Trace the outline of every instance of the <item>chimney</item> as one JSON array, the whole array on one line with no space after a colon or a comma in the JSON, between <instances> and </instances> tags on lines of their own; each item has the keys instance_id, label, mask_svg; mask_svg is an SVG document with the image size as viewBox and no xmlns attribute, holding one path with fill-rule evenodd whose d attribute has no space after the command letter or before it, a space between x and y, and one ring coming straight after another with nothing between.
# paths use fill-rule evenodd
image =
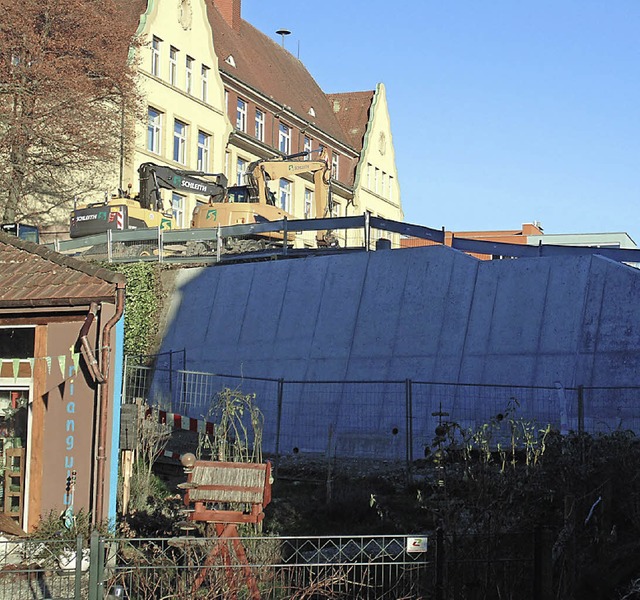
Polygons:
<instances>
[{"instance_id":1,"label":"chimney","mask_svg":"<svg viewBox=\"0 0 640 600\"><path fill-rule=\"evenodd\" d=\"M241 18L241 0L213 0L214 5L232 29L239 30Z\"/></svg>"}]
</instances>

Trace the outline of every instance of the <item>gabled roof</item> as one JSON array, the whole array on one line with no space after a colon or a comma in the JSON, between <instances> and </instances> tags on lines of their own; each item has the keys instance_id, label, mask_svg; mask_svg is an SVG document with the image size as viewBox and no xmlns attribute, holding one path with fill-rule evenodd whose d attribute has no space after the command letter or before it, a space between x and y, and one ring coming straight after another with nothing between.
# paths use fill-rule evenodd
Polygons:
<instances>
[{"instance_id":1,"label":"gabled roof","mask_svg":"<svg viewBox=\"0 0 640 600\"><path fill-rule=\"evenodd\" d=\"M126 280L124 275L69 257L64 256L43 246L21 240L8 234L0 233L0 308L37 307L52 307L85 305L91 302L115 302L115 290L119 287L124 287Z\"/></svg>"},{"instance_id":2,"label":"gabled roof","mask_svg":"<svg viewBox=\"0 0 640 600\"><path fill-rule=\"evenodd\" d=\"M331 104L334 113L343 130L348 137L350 143L358 152L362 151L364 138L369 120L369 114L374 97L375 91L362 91L358 92L352 92L328 94L327 97Z\"/></svg>"},{"instance_id":3,"label":"gabled roof","mask_svg":"<svg viewBox=\"0 0 640 600\"><path fill-rule=\"evenodd\" d=\"M302 63L284 48L244 20L240 19L237 28L232 28L215 6L213 0L207 0L208 13L213 33L213 45L218 58L220 71L240 81L287 108L305 121L312 123L324 132L343 143L351 145L334 114L329 100ZM225 61L232 55L235 67ZM315 116L308 113L312 108Z\"/></svg>"}]
</instances>

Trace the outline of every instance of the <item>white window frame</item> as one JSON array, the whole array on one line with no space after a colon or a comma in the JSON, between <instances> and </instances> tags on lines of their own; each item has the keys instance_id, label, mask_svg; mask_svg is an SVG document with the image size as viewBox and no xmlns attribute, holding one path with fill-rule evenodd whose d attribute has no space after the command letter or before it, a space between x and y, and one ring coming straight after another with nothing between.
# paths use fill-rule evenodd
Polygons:
<instances>
[{"instance_id":1,"label":"white window frame","mask_svg":"<svg viewBox=\"0 0 640 600\"><path fill-rule=\"evenodd\" d=\"M393 196L393 189L394 177L390 175L389 174L388 181L388 197L389 201L393 201L394 197Z\"/></svg>"},{"instance_id":2,"label":"white window frame","mask_svg":"<svg viewBox=\"0 0 640 600\"><path fill-rule=\"evenodd\" d=\"M314 191L310 189L305 187L304 192L304 218L313 218L316 216L313 214L314 196Z\"/></svg>"},{"instance_id":3,"label":"white window frame","mask_svg":"<svg viewBox=\"0 0 640 600\"><path fill-rule=\"evenodd\" d=\"M161 44L162 40L156 36L152 36L151 53L151 74L156 77L160 77L160 71L161 65L160 60Z\"/></svg>"},{"instance_id":4,"label":"white window frame","mask_svg":"<svg viewBox=\"0 0 640 600\"><path fill-rule=\"evenodd\" d=\"M147 150L156 154L161 154L162 148L162 127L163 113L157 109L149 106L148 111L147 140Z\"/></svg>"},{"instance_id":5,"label":"white window frame","mask_svg":"<svg viewBox=\"0 0 640 600\"><path fill-rule=\"evenodd\" d=\"M371 181L372 183L372 165L371 163L367 163L366 168L366 188L370 190L372 190Z\"/></svg>"},{"instance_id":6,"label":"white window frame","mask_svg":"<svg viewBox=\"0 0 640 600\"><path fill-rule=\"evenodd\" d=\"M174 191L172 192L171 207L171 211L174 218L176 222L176 227L180 228L184 228L184 215L186 200L185 196Z\"/></svg>"},{"instance_id":7,"label":"white window frame","mask_svg":"<svg viewBox=\"0 0 640 600\"><path fill-rule=\"evenodd\" d=\"M292 192L293 183L285 178L281 178L279 181L279 189L278 198L279 206L286 212L291 212L291 208Z\"/></svg>"},{"instance_id":8,"label":"white window frame","mask_svg":"<svg viewBox=\"0 0 640 600\"><path fill-rule=\"evenodd\" d=\"M312 142L311 138L305 135L304 138L303 146L303 150L308 153L305 157L305 160L311 160L312 156L311 154L312 148Z\"/></svg>"},{"instance_id":9,"label":"white window frame","mask_svg":"<svg viewBox=\"0 0 640 600\"><path fill-rule=\"evenodd\" d=\"M379 174L380 170L377 166L374 169L374 189L373 191L377 194L378 194L379 188Z\"/></svg>"},{"instance_id":10,"label":"white window frame","mask_svg":"<svg viewBox=\"0 0 640 600\"><path fill-rule=\"evenodd\" d=\"M382 197L386 197L386 181L387 175L385 171L381 171L381 193Z\"/></svg>"},{"instance_id":11,"label":"white window frame","mask_svg":"<svg viewBox=\"0 0 640 600\"><path fill-rule=\"evenodd\" d=\"M246 101L238 97L237 100L236 126L239 131L246 132L247 103Z\"/></svg>"},{"instance_id":12,"label":"white window frame","mask_svg":"<svg viewBox=\"0 0 640 600\"><path fill-rule=\"evenodd\" d=\"M174 131L173 138L174 142L173 147L173 160L184 165L186 164L187 133L188 129L188 125L182 121L174 118Z\"/></svg>"},{"instance_id":13,"label":"white window frame","mask_svg":"<svg viewBox=\"0 0 640 600\"><path fill-rule=\"evenodd\" d=\"M244 176L248 165L248 161L240 157L237 157L236 166L236 185L241 186L243 183Z\"/></svg>"},{"instance_id":14,"label":"white window frame","mask_svg":"<svg viewBox=\"0 0 640 600\"><path fill-rule=\"evenodd\" d=\"M264 132L265 118L265 114L261 109L256 108L255 113L255 137L260 141L264 141Z\"/></svg>"},{"instance_id":15,"label":"white window frame","mask_svg":"<svg viewBox=\"0 0 640 600\"><path fill-rule=\"evenodd\" d=\"M170 46L169 61L169 81L170 85L175 86L177 85L177 74L178 54L179 50L173 46Z\"/></svg>"},{"instance_id":16,"label":"white window frame","mask_svg":"<svg viewBox=\"0 0 640 600\"><path fill-rule=\"evenodd\" d=\"M208 103L208 88L209 74L210 68L202 63L201 70L201 98L203 102Z\"/></svg>"},{"instance_id":17,"label":"white window frame","mask_svg":"<svg viewBox=\"0 0 640 600\"><path fill-rule=\"evenodd\" d=\"M191 94L192 90L193 80L193 66L194 60L191 56L187 55L185 59L185 90L187 94Z\"/></svg>"},{"instance_id":18,"label":"white window frame","mask_svg":"<svg viewBox=\"0 0 640 600\"><path fill-rule=\"evenodd\" d=\"M198 130L197 155L197 170L208 172L210 167L210 158L211 136L205 132Z\"/></svg>"},{"instance_id":19,"label":"white window frame","mask_svg":"<svg viewBox=\"0 0 640 600\"><path fill-rule=\"evenodd\" d=\"M335 152L332 154L331 171L331 177L336 180L338 180L339 170L339 156Z\"/></svg>"},{"instance_id":20,"label":"white window frame","mask_svg":"<svg viewBox=\"0 0 640 600\"><path fill-rule=\"evenodd\" d=\"M281 122L279 126L278 147L280 151L286 155L290 155L291 141L291 128L287 125Z\"/></svg>"}]
</instances>

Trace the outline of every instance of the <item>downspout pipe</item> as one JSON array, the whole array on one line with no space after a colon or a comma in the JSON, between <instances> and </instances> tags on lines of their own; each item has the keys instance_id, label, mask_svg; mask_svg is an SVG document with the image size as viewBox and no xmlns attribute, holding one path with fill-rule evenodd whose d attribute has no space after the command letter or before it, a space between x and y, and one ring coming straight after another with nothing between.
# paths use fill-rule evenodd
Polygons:
<instances>
[{"instance_id":1,"label":"downspout pipe","mask_svg":"<svg viewBox=\"0 0 640 600\"><path fill-rule=\"evenodd\" d=\"M105 379L98 366L98 362L95 357L87 338L89 330L96 317L98 309L98 303L92 302L90 306L89 312L84 322L79 334L79 338L81 345L81 351L90 372L94 380L98 383L104 383Z\"/></svg>"},{"instance_id":2,"label":"downspout pipe","mask_svg":"<svg viewBox=\"0 0 640 600\"><path fill-rule=\"evenodd\" d=\"M105 492L104 487L104 481L106 457L107 429L109 398L110 391L108 381L111 353L110 337L112 330L124 313L125 299L125 283L119 283L116 292L116 310L114 315L104 326L101 338L102 342L100 371L103 377L99 390L99 403L96 464L95 487L96 492L95 501L95 509L92 519L93 526L98 525L103 516Z\"/></svg>"}]
</instances>

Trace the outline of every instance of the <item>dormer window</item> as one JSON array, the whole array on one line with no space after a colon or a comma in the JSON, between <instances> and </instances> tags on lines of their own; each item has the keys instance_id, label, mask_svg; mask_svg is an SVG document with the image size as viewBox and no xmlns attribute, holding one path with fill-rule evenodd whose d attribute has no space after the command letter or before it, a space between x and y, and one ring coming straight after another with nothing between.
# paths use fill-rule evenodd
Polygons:
<instances>
[{"instance_id":1,"label":"dormer window","mask_svg":"<svg viewBox=\"0 0 640 600\"><path fill-rule=\"evenodd\" d=\"M310 107L308 111L308 114L313 117L316 117L316 115L315 111L313 107Z\"/></svg>"},{"instance_id":2,"label":"dormer window","mask_svg":"<svg viewBox=\"0 0 640 600\"><path fill-rule=\"evenodd\" d=\"M236 66L235 60L233 56L234 55L229 55L225 60L226 63L235 68Z\"/></svg>"}]
</instances>

